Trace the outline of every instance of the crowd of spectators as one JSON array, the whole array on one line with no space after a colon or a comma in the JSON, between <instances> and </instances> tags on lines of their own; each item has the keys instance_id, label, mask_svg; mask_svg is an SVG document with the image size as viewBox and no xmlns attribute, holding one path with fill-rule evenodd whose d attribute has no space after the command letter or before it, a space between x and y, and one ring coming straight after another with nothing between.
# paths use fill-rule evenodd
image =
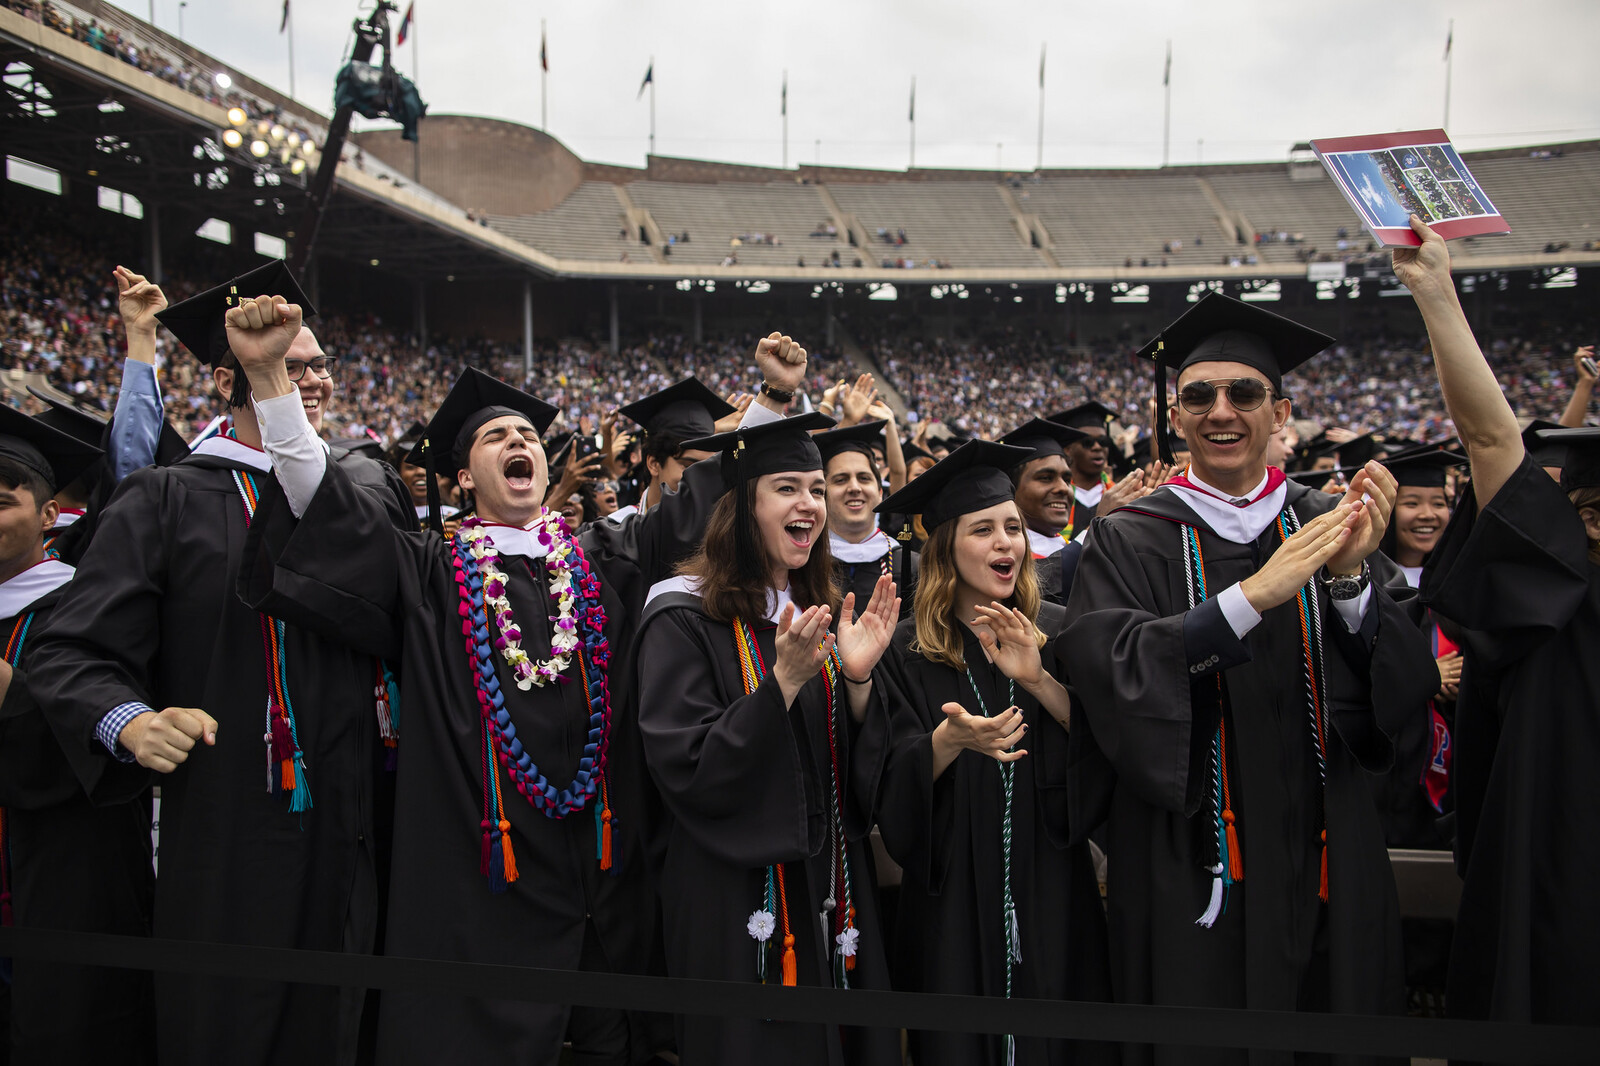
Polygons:
<instances>
[{"instance_id":1,"label":"crowd of spectators","mask_svg":"<svg viewBox=\"0 0 1600 1066\"><path fill-rule=\"evenodd\" d=\"M598 340L569 339L540 345L525 376L521 346L482 340L432 338L424 351L411 333L373 315L326 313L314 323L322 347L339 358L338 398L328 418L334 435L395 439L434 410L463 368L472 364L521 385L560 407L567 427L593 431L603 413L693 373L722 395L750 388L754 335L732 335L696 342L681 333L659 331L612 357ZM1092 398L1117 409L1127 427L1149 428L1150 365L1136 357L1132 337L1070 348L1058 338L999 328L970 341L920 340L904 329L876 336L869 322L849 324L882 379L905 399L907 425L940 422L959 435L994 437L1025 420ZM113 408L123 341L110 277L115 261L89 238L66 227L0 226L0 369L35 372L91 407ZM1449 434L1430 360L1414 339L1372 335L1342 343L1285 380L1298 416L1329 425L1436 440ZM1508 332L1488 342L1488 354L1513 405L1521 415L1555 418L1574 385L1571 350L1588 338L1556 336L1545 326L1521 339ZM197 433L220 412L207 372L162 333L162 381L170 418L187 437ZM808 395L813 398L857 370L840 352L813 348ZM169 279L163 288L174 302L197 290L189 280ZM196 277L215 272L194 264ZM12 403L27 393L10 388Z\"/></svg>"}]
</instances>

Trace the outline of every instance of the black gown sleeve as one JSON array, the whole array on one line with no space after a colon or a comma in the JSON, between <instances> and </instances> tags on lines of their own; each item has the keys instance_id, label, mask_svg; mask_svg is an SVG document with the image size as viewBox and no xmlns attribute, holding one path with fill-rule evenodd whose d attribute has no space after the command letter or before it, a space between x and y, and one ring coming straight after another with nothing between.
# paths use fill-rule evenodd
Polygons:
<instances>
[{"instance_id":1,"label":"black gown sleeve","mask_svg":"<svg viewBox=\"0 0 1600 1066\"><path fill-rule=\"evenodd\" d=\"M144 468L126 477L102 515L100 528L30 652L28 684L87 792L98 800L106 775L114 769L114 760L94 736L101 717L126 702L150 703L167 571L171 516L182 510L176 498L185 491L164 469Z\"/></svg>"},{"instance_id":2,"label":"black gown sleeve","mask_svg":"<svg viewBox=\"0 0 1600 1066\"><path fill-rule=\"evenodd\" d=\"M1429 608L1468 630L1468 646L1479 667L1493 672L1507 666L1567 626L1588 595L1587 538L1581 521L1559 485L1528 457L1480 514L1470 487L1462 497L1442 540L1423 573L1422 595Z\"/></svg>"},{"instance_id":3,"label":"black gown sleeve","mask_svg":"<svg viewBox=\"0 0 1600 1066\"><path fill-rule=\"evenodd\" d=\"M358 485L340 463L328 463L317 490L301 518L295 519L276 480L262 494L246 538L238 581L238 595L251 608L376 656L393 657L399 652L402 630L397 579L404 539L438 536L398 531L382 496Z\"/></svg>"},{"instance_id":4,"label":"black gown sleeve","mask_svg":"<svg viewBox=\"0 0 1600 1066\"><path fill-rule=\"evenodd\" d=\"M1220 669L1223 661L1209 662L1215 646L1226 646L1225 638L1198 640L1195 634L1216 634L1217 626L1233 635L1218 607L1213 624L1189 621L1205 609L1164 614L1160 595L1150 581L1121 525L1115 519L1098 522L1077 568L1067 613L1069 621L1055 648L1081 701L1074 712L1087 717L1098 746L1122 783L1154 806L1191 816L1198 808L1207 786L1202 764L1215 722L1217 703L1203 700L1197 708L1191 696L1191 679Z\"/></svg>"},{"instance_id":5,"label":"black gown sleeve","mask_svg":"<svg viewBox=\"0 0 1600 1066\"><path fill-rule=\"evenodd\" d=\"M808 858L823 845L827 821L817 784L822 778L817 754L812 751L799 703L821 687L819 678L808 683L792 709L785 707L778 681L769 673L752 692L725 703L719 696L716 649L705 639L714 623L689 608L662 611L647 622L639 637L639 723L646 760L659 792L676 821L704 850L732 865L752 868Z\"/></svg>"}]
</instances>

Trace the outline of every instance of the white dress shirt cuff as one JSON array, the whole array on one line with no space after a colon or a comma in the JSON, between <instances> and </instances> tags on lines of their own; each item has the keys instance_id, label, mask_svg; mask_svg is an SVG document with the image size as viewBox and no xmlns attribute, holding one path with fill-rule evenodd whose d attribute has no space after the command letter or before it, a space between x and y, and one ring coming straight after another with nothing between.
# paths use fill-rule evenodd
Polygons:
<instances>
[{"instance_id":1,"label":"white dress shirt cuff","mask_svg":"<svg viewBox=\"0 0 1600 1066\"><path fill-rule=\"evenodd\" d=\"M1251 605L1243 592L1240 583L1234 583L1215 597L1220 609L1236 636L1241 640L1261 621L1262 617Z\"/></svg>"},{"instance_id":2,"label":"white dress shirt cuff","mask_svg":"<svg viewBox=\"0 0 1600 1066\"><path fill-rule=\"evenodd\" d=\"M1333 607L1339 615L1349 633L1354 634L1360 631L1362 622L1370 606L1372 598L1372 587L1370 581L1358 597L1350 600L1333 600Z\"/></svg>"}]
</instances>

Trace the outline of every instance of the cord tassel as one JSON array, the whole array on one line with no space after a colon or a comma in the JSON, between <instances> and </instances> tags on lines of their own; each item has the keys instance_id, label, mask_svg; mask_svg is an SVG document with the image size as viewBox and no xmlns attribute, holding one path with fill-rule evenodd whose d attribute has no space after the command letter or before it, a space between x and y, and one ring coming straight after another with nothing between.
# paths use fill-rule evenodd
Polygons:
<instances>
[{"instance_id":1,"label":"cord tassel","mask_svg":"<svg viewBox=\"0 0 1600 1066\"><path fill-rule=\"evenodd\" d=\"M791 933L784 936L784 949L782 959L782 982L784 986L793 987L797 985L797 959L795 949L795 936Z\"/></svg>"},{"instance_id":2,"label":"cord tassel","mask_svg":"<svg viewBox=\"0 0 1600 1066\"><path fill-rule=\"evenodd\" d=\"M504 865L504 849L499 845L503 835L500 830L496 829L491 832L488 850L489 858L488 880L491 893L500 894L506 892L507 888Z\"/></svg>"},{"instance_id":3,"label":"cord tassel","mask_svg":"<svg viewBox=\"0 0 1600 1066\"><path fill-rule=\"evenodd\" d=\"M308 780L305 773L303 753L296 751L292 762L288 764L292 778L289 787L292 789L290 811L294 813L303 813L313 806Z\"/></svg>"},{"instance_id":4,"label":"cord tassel","mask_svg":"<svg viewBox=\"0 0 1600 1066\"><path fill-rule=\"evenodd\" d=\"M1221 914L1223 903L1223 864L1220 862L1211 868L1213 876L1210 900L1206 911L1196 920L1196 924L1206 928L1213 928Z\"/></svg>"},{"instance_id":5,"label":"cord tassel","mask_svg":"<svg viewBox=\"0 0 1600 1066\"><path fill-rule=\"evenodd\" d=\"M510 824L507 820L502 820L498 823L500 832L500 843L503 854L502 863L502 872L505 881L508 885L518 880L519 875L515 862L511 839L509 834Z\"/></svg>"},{"instance_id":6,"label":"cord tassel","mask_svg":"<svg viewBox=\"0 0 1600 1066\"><path fill-rule=\"evenodd\" d=\"M608 807L601 814L603 824L600 845L600 867L602 871L609 871L613 865L612 842L612 814Z\"/></svg>"},{"instance_id":7,"label":"cord tassel","mask_svg":"<svg viewBox=\"0 0 1600 1066\"><path fill-rule=\"evenodd\" d=\"M1235 822L1235 815L1231 809L1225 809L1222 816L1225 826L1225 834L1228 856L1228 880L1235 883L1242 881L1244 877L1242 859Z\"/></svg>"},{"instance_id":8,"label":"cord tassel","mask_svg":"<svg viewBox=\"0 0 1600 1066\"><path fill-rule=\"evenodd\" d=\"M1325 903L1329 901L1328 858L1325 829L1321 834L1322 845L1321 850L1321 863L1319 889L1319 899Z\"/></svg>"}]
</instances>

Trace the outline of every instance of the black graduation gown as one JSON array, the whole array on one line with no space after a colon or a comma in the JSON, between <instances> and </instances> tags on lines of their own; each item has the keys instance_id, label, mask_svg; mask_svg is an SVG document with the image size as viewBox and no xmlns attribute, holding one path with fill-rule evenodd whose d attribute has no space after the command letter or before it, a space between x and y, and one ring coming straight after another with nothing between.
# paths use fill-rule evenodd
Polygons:
<instances>
[{"instance_id":1,"label":"black graduation gown","mask_svg":"<svg viewBox=\"0 0 1600 1066\"><path fill-rule=\"evenodd\" d=\"M95 756L79 774L91 791L118 765L93 736L101 716L124 702L202 708L219 722L216 747L200 747L171 775L145 775L162 786L162 833L152 932L161 937L365 953L373 950L378 925L377 830L383 816L374 782L384 761L373 694L378 665L372 657L296 624L287 625L285 662L313 806L302 815L289 813L287 797L266 793L263 724L268 679L260 616L233 592L245 553L246 513L231 471L247 468L217 455L197 454L168 468L144 468L125 479L101 516L99 529L33 653L31 686L59 736ZM360 990L160 973L155 982L158 1045L162 1064L343 1064L355 1057L363 995ZM388 474L372 460L353 455L334 464L390 522L397 521ZM256 473L264 512L285 504L273 475Z\"/></svg>"},{"instance_id":2,"label":"black graduation gown","mask_svg":"<svg viewBox=\"0 0 1600 1066\"><path fill-rule=\"evenodd\" d=\"M1415 623L1416 595L1382 554L1373 554L1374 590L1360 634L1348 634L1322 587L1317 589L1324 620L1328 717L1326 808L1330 901L1318 901L1322 795L1306 698L1299 617L1295 600L1268 611L1242 642L1235 637L1215 600L1189 611L1180 522L1196 526L1211 595L1250 575L1280 542L1273 526L1252 544L1233 544L1216 535L1169 487L1096 521L1076 574L1066 628L1057 646L1079 700L1069 747L1075 832L1081 836L1106 819L1112 976L1118 1002L1395 1014L1403 1004L1398 900L1374 800L1372 776L1392 765L1392 732L1430 696L1428 650ZM1231 785L1245 875L1213 929L1195 923L1208 907L1216 850L1209 751L1219 712L1216 672L1223 671ZM1133 1062L1285 1062L1289 1054L1128 1045L1123 1054ZM1291 483L1286 498L1303 523L1334 506L1338 499Z\"/></svg>"},{"instance_id":3,"label":"black graduation gown","mask_svg":"<svg viewBox=\"0 0 1600 1066\"><path fill-rule=\"evenodd\" d=\"M394 851L384 952L399 956L636 973L651 972L656 956L655 898L639 834L652 802L629 711L632 701L626 672L636 617L608 579L614 570L624 573L626 593L643 597L640 582L687 551L717 496L715 462L691 468L697 491L678 493L639 519L587 528L577 540L600 583L612 663L608 673L613 720L607 779L613 818L613 867L600 870L595 805L556 820L536 810L508 784L501 787L519 875L504 894L492 893L480 869L483 775L480 712L462 636L451 551L436 533L392 532L331 470L298 522L282 507L259 525L251 569L241 587L246 600L403 664ZM383 997L378 1055L383 1064L458 1060L555 1062L570 1019L566 1005L394 993ZM588 738L589 706L579 683L521 690L498 655L495 666L517 736L547 779L559 788L572 780ZM548 659L552 608L544 562L503 555L508 592L528 656ZM663 1025L649 1016L630 1017L633 1057L648 1056Z\"/></svg>"},{"instance_id":4,"label":"black graduation gown","mask_svg":"<svg viewBox=\"0 0 1600 1066\"><path fill-rule=\"evenodd\" d=\"M35 702L30 684L33 639L46 623L63 590L57 588L0 622L0 640L24 620L19 662L0 710L0 806L5 807L12 912L16 926L138 936L149 936L154 885L151 848L150 797L142 768L111 767L99 792L127 797L99 807L86 795L69 760L86 760L87 754L61 745ZM155 1060L152 988L148 972L58 965L34 959L13 961L11 1047L12 1063L149 1063Z\"/></svg>"},{"instance_id":5,"label":"black graduation gown","mask_svg":"<svg viewBox=\"0 0 1600 1066\"><path fill-rule=\"evenodd\" d=\"M1565 493L1528 459L1481 512L1469 489L1424 573L1423 592L1433 610L1465 627L1465 670L1458 708L1453 789L1458 813L1457 861L1464 880L1446 1001L1454 1015L1521 1022L1587 1024L1593 1020L1593 990L1600 985L1600 921L1595 906L1595 886L1600 883L1600 844L1583 824L1594 803L1593 772L1600 750L1600 657L1600 568L1588 557L1585 531Z\"/></svg>"},{"instance_id":6,"label":"black graduation gown","mask_svg":"<svg viewBox=\"0 0 1600 1066\"><path fill-rule=\"evenodd\" d=\"M983 714L965 675L911 651L916 622L909 618L898 625L892 645L874 676L885 685L885 701L874 706L859 743L855 767L860 792L876 798L875 814L885 847L903 869L892 949L897 987L929 993L1004 996L1007 942L1003 908L1002 837L1004 795L999 762L964 750L936 781L932 778L931 732L943 718L942 704L955 701L974 714ZM1104 912L1087 844L1070 842L1066 772L1067 732L1019 687L1014 696L1029 728L1022 746L1030 753L1014 765L1011 876L1023 951L1011 984L1014 998L1109 1000L1110 977ZM913 1032L910 1049L918 1066L1005 1064L1002 1037L970 1033ZM1024 1037L1016 1042L1016 1062L1024 1065L1114 1061L1115 1049ZM1008 708L1006 677L987 662L977 639L963 626L964 654L991 715ZM1049 638L1059 633L1066 615L1062 607L1044 604L1037 623Z\"/></svg>"},{"instance_id":7,"label":"black graduation gown","mask_svg":"<svg viewBox=\"0 0 1600 1066\"><path fill-rule=\"evenodd\" d=\"M836 580L840 587L841 595L855 592L855 611L858 618L870 603L877 582L884 573L884 558L853 565L835 557L834 566ZM888 553L889 573L902 600L900 618L908 617L914 609L914 598L920 559L917 554L897 542L892 542Z\"/></svg>"},{"instance_id":8,"label":"black graduation gown","mask_svg":"<svg viewBox=\"0 0 1600 1066\"><path fill-rule=\"evenodd\" d=\"M802 689L793 708L785 708L779 686L770 672L753 693L745 694L733 628L707 617L697 596L669 592L650 602L640 626L638 670L645 755L665 808L659 823L660 885L668 971L674 977L755 981L758 945L746 928L751 914L762 908L768 865L783 863L799 985L834 985L819 918L831 884L829 717L833 715L856 928L861 932L856 967L847 974L851 988L889 988L866 819L849 789L852 718L842 703L830 705L820 674ZM690 1016L678 1017L679 1052L685 1064L899 1064L899 1033L888 1029L846 1029L810 1024ZM751 624L765 664L773 664L775 625L764 620ZM781 924L769 945L767 983L781 981Z\"/></svg>"}]
</instances>

